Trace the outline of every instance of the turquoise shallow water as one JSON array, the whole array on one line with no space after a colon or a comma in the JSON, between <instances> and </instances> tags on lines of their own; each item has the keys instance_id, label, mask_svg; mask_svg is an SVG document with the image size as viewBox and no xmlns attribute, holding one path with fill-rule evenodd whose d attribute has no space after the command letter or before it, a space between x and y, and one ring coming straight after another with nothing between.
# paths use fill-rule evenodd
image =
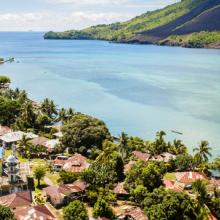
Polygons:
<instances>
[{"instance_id":1,"label":"turquoise shallow water","mask_svg":"<svg viewBox=\"0 0 220 220\"><path fill-rule=\"evenodd\" d=\"M105 121L114 135L124 131L131 135L136 135L146 138L153 138L156 131L165 130L168 135L167 139L178 138L183 139L191 149L201 140L208 139L215 155L220 155L220 50L192 49L165 47L146 45L111 44L103 41L67 41L42 40L42 33L0 33L0 57L15 57L17 62L0 65L0 73L10 76L13 81L12 86L26 89L33 99L39 101L46 97L52 98L60 106L73 107L77 110L99 117ZM182 132L182 136L173 134L170 130L176 130Z\"/></svg>"}]
</instances>

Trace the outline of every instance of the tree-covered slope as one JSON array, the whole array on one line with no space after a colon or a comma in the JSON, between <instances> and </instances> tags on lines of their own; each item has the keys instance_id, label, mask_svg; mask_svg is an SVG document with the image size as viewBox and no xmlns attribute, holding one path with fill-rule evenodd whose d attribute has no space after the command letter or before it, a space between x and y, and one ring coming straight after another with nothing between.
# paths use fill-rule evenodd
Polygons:
<instances>
[{"instance_id":1,"label":"tree-covered slope","mask_svg":"<svg viewBox=\"0 0 220 220\"><path fill-rule=\"evenodd\" d=\"M137 33L144 32L168 23L185 14L189 13L193 9L200 5L207 0L182 0L182 1L171 5L159 10L154 11L145 13L130 20L125 22L117 23L106 25L99 25L90 27L79 31L73 30L62 32L49 32L44 35L45 39L98 39L116 41L121 41L130 39L136 35Z\"/></svg>"},{"instance_id":2,"label":"tree-covered slope","mask_svg":"<svg viewBox=\"0 0 220 220\"><path fill-rule=\"evenodd\" d=\"M78 31L75 30L62 32L49 32L44 35L45 39L96 39L127 43L141 43L145 44L148 43L163 44L185 46L193 47L197 45L200 47L215 47L219 48L220 42L219 43L220 31L220 0L183 0L179 2L166 7L162 9L151 12L148 12L125 22L106 25L100 25L94 26ZM207 35L210 34L212 41L209 40L207 45ZM193 39L193 43L186 41ZM192 34L196 32L196 36ZM200 40L196 43L196 39ZM206 44L202 44L202 42L206 42ZM181 37L174 37L176 36L183 36Z\"/></svg>"}]
</instances>

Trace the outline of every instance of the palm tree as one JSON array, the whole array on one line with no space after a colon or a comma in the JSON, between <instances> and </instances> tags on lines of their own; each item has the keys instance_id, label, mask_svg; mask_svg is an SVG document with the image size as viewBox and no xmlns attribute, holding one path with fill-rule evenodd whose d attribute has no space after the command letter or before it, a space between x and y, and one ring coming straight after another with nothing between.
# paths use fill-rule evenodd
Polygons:
<instances>
[{"instance_id":1,"label":"palm tree","mask_svg":"<svg viewBox=\"0 0 220 220\"><path fill-rule=\"evenodd\" d=\"M160 131L156 133L157 140L159 140L161 142L165 141L164 140L164 136L166 135L165 131Z\"/></svg>"},{"instance_id":2,"label":"palm tree","mask_svg":"<svg viewBox=\"0 0 220 220\"><path fill-rule=\"evenodd\" d=\"M17 147L16 147L20 155L22 155L24 157L28 157L30 156L30 152L31 144L29 141L31 140L28 138L24 135L23 135L21 140L19 141L18 142Z\"/></svg>"},{"instance_id":3,"label":"palm tree","mask_svg":"<svg viewBox=\"0 0 220 220\"><path fill-rule=\"evenodd\" d=\"M200 219L202 220L207 219L208 215L210 212L206 204L207 198L206 184L203 180L199 179L200 180L195 181L192 185L193 192L195 193L196 197L198 212L198 218L196 219Z\"/></svg>"},{"instance_id":4,"label":"palm tree","mask_svg":"<svg viewBox=\"0 0 220 220\"><path fill-rule=\"evenodd\" d=\"M62 124L65 120L66 122L66 120L68 117L68 116L67 112L65 108L61 108L58 113L58 118L57 116L56 122L62 122Z\"/></svg>"},{"instance_id":5,"label":"palm tree","mask_svg":"<svg viewBox=\"0 0 220 220\"><path fill-rule=\"evenodd\" d=\"M119 152L121 155L123 159L123 160L127 157L129 149L128 151L128 135L125 133L123 131L119 137Z\"/></svg>"},{"instance_id":6,"label":"palm tree","mask_svg":"<svg viewBox=\"0 0 220 220\"><path fill-rule=\"evenodd\" d=\"M208 157L210 156L211 158L212 154L209 152L213 149L210 147L209 148L209 144L208 141L201 141L200 145L199 146L199 147L193 149L194 152L196 152L195 156L194 154L195 161L196 161L198 165L204 162L208 162Z\"/></svg>"},{"instance_id":7,"label":"palm tree","mask_svg":"<svg viewBox=\"0 0 220 220\"><path fill-rule=\"evenodd\" d=\"M41 105L41 108L42 112L46 113L51 119L55 119L54 118L57 114L57 107L54 103L53 100L49 100L47 97L46 100L45 98Z\"/></svg>"},{"instance_id":8,"label":"palm tree","mask_svg":"<svg viewBox=\"0 0 220 220\"><path fill-rule=\"evenodd\" d=\"M117 146L113 143L111 141L105 140L103 143L103 150L101 154L97 157L97 161L102 163L107 162L109 162L112 156L112 153L117 150Z\"/></svg>"},{"instance_id":9,"label":"palm tree","mask_svg":"<svg viewBox=\"0 0 220 220\"><path fill-rule=\"evenodd\" d=\"M171 153L176 154L174 155L183 154L187 153L187 149L185 145L183 144L181 140L179 140L175 139L173 142L173 144L171 144L170 149Z\"/></svg>"}]
</instances>

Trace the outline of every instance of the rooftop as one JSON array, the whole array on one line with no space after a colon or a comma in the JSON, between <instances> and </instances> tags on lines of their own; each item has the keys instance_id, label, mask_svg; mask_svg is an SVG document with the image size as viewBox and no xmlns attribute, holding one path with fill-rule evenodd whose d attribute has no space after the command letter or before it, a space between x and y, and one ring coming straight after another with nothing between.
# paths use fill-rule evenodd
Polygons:
<instances>
[{"instance_id":1,"label":"rooftop","mask_svg":"<svg viewBox=\"0 0 220 220\"><path fill-rule=\"evenodd\" d=\"M54 165L64 166L63 167L63 169L70 172L74 172L78 173L83 171L84 169L88 168L90 164L87 162L87 158L81 155L76 153L72 157L66 158L65 157L63 158L60 156L57 157L54 161Z\"/></svg>"},{"instance_id":2,"label":"rooftop","mask_svg":"<svg viewBox=\"0 0 220 220\"><path fill-rule=\"evenodd\" d=\"M18 208L14 210L14 213L17 220L25 220L25 219L29 220L33 219L38 220L55 220L55 218L53 214L50 211L45 205L37 205L37 206L30 207L32 206L26 207Z\"/></svg>"},{"instance_id":3,"label":"rooftop","mask_svg":"<svg viewBox=\"0 0 220 220\"><path fill-rule=\"evenodd\" d=\"M25 137L32 139L38 137L38 136L32 133L25 133L21 131L17 131L15 132L11 132L4 135L0 137L1 140L7 143L17 142L17 141L21 140L23 136L27 136Z\"/></svg>"},{"instance_id":4,"label":"rooftop","mask_svg":"<svg viewBox=\"0 0 220 220\"><path fill-rule=\"evenodd\" d=\"M128 195L129 194L124 188L124 182L120 183L118 183L113 190L114 193L119 194Z\"/></svg>"},{"instance_id":5,"label":"rooftop","mask_svg":"<svg viewBox=\"0 0 220 220\"><path fill-rule=\"evenodd\" d=\"M136 158L140 160L147 161L150 159L151 155L148 153L144 153L140 151L133 151L132 153Z\"/></svg>"},{"instance_id":6,"label":"rooftop","mask_svg":"<svg viewBox=\"0 0 220 220\"><path fill-rule=\"evenodd\" d=\"M21 192L15 193L0 197L0 204L8 207L12 209L23 206L28 206L32 203L32 199L30 191L23 191L25 192Z\"/></svg>"},{"instance_id":7,"label":"rooftop","mask_svg":"<svg viewBox=\"0 0 220 220\"><path fill-rule=\"evenodd\" d=\"M208 178L198 172L188 171L186 172L179 172L175 173L176 177L177 180L182 183L186 183L185 184L194 182L199 179L200 179L204 180Z\"/></svg>"}]
</instances>

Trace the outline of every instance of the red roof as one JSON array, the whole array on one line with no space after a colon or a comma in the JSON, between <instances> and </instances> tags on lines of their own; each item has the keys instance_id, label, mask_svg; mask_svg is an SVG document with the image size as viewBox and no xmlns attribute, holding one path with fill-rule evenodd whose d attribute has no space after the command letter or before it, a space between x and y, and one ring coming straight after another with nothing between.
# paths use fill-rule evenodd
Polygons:
<instances>
[{"instance_id":1,"label":"red roof","mask_svg":"<svg viewBox=\"0 0 220 220\"><path fill-rule=\"evenodd\" d=\"M73 193L81 192L85 191L88 186L88 184L87 183L83 181L78 180L71 184L66 184L59 186L50 186L43 189L43 190L46 194L48 196L58 203L60 203L65 196L66 195Z\"/></svg>"},{"instance_id":2,"label":"red roof","mask_svg":"<svg viewBox=\"0 0 220 220\"><path fill-rule=\"evenodd\" d=\"M118 183L113 190L114 193L119 194L128 195L129 194L124 188L124 182L120 183Z\"/></svg>"},{"instance_id":3,"label":"red roof","mask_svg":"<svg viewBox=\"0 0 220 220\"><path fill-rule=\"evenodd\" d=\"M0 204L11 208L13 209L17 207L24 206L28 206L32 203L32 199L30 191L26 191L22 192L14 193L12 194L0 197Z\"/></svg>"},{"instance_id":4,"label":"red roof","mask_svg":"<svg viewBox=\"0 0 220 220\"><path fill-rule=\"evenodd\" d=\"M188 183L192 183L199 179L203 179L204 180L208 178L206 177L202 174L198 173L200 172L195 172L189 171L187 172L177 172L176 174L176 178L179 182L187 184Z\"/></svg>"},{"instance_id":5,"label":"red roof","mask_svg":"<svg viewBox=\"0 0 220 220\"><path fill-rule=\"evenodd\" d=\"M145 161L148 161L151 156L150 154L141 152L142 151L133 151L132 153L137 159Z\"/></svg>"},{"instance_id":6,"label":"red roof","mask_svg":"<svg viewBox=\"0 0 220 220\"><path fill-rule=\"evenodd\" d=\"M14 213L17 220L31 219L38 220L55 220L56 218L54 216L45 205L36 205L38 206L28 207L18 208L14 210Z\"/></svg>"},{"instance_id":7,"label":"red roof","mask_svg":"<svg viewBox=\"0 0 220 220\"><path fill-rule=\"evenodd\" d=\"M175 191L179 192L183 191L184 187L184 185L174 180L164 180L163 183L166 189L174 190Z\"/></svg>"},{"instance_id":8,"label":"red roof","mask_svg":"<svg viewBox=\"0 0 220 220\"><path fill-rule=\"evenodd\" d=\"M65 162L63 166L63 169L67 171L78 173L81 172L89 167L90 164L87 162L87 158L81 155L76 153L75 155L71 157L67 160Z\"/></svg>"}]
</instances>

